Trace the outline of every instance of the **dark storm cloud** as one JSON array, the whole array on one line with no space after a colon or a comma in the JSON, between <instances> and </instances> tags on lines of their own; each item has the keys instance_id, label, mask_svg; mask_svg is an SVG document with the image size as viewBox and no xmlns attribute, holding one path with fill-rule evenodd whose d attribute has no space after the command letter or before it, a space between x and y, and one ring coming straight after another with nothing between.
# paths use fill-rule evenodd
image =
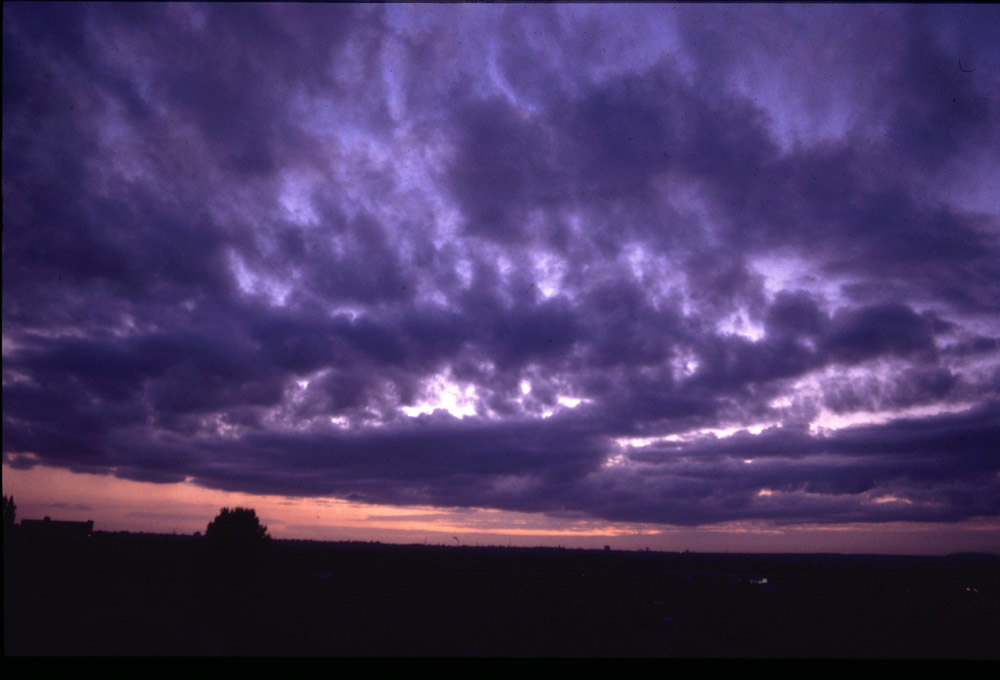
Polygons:
<instances>
[{"instance_id":1,"label":"dark storm cloud","mask_svg":"<svg viewBox=\"0 0 1000 680\"><path fill-rule=\"evenodd\" d=\"M207 487L265 493L335 496L383 503L481 507L691 525L753 518L787 522L955 520L998 513L997 423L1000 254L997 170L1000 64L997 8L797 8L781 6L567 6L59 5L11 4L4 7L3 210L4 453L11 465L42 463L162 483L190 478ZM858 424L831 430L830 413Z\"/></svg>"},{"instance_id":2,"label":"dark storm cloud","mask_svg":"<svg viewBox=\"0 0 1000 680\"><path fill-rule=\"evenodd\" d=\"M460 135L458 141L459 155L452 169L453 193L461 207L468 232L502 241L519 241L531 236L526 230L526 210L557 200L559 176L553 166L552 151L546 149L550 134L536 122L528 120L506 101L500 98L468 104L457 112L451 121Z\"/></svg>"},{"instance_id":3,"label":"dark storm cloud","mask_svg":"<svg viewBox=\"0 0 1000 680\"><path fill-rule=\"evenodd\" d=\"M884 521L888 519L954 519L968 511L975 515L996 515L1000 498L995 489L995 451L1000 441L999 413L995 402L964 414L931 417L920 420L902 419L885 424L847 428L828 435L814 435L797 428L772 428L754 436L744 431L726 439L707 437L669 447L659 446L640 449L630 457L639 469L622 468L620 476L641 475L646 484L653 480L676 489L685 498L700 505L711 505L718 496L732 498L738 509L716 509L718 519L736 519L752 506L760 515L792 522L811 515L810 505L830 505L824 521ZM666 516L681 512L672 493L659 510ZM963 496L970 507L958 512L953 499ZM644 518L653 522L657 511L651 504ZM950 484L938 486L932 481L948 478Z\"/></svg>"},{"instance_id":4,"label":"dark storm cloud","mask_svg":"<svg viewBox=\"0 0 1000 680\"><path fill-rule=\"evenodd\" d=\"M833 327L823 342L823 348L837 360L846 363L857 362L878 354L889 353L905 355L921 351L933 352L935 346L930 322L916 315L907 305L891 304L838 311L831 323Z\"/></svg>"}]
</instances>

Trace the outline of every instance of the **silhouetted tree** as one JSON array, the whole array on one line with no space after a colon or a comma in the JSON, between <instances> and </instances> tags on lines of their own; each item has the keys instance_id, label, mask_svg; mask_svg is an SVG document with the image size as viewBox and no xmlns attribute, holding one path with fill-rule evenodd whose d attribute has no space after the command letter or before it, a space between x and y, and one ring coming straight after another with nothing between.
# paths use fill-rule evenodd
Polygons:
<instances>
[{"instance_id":1,"label":"silhouetted tree","mask_svg":"<svg viewBox=\"0 0 1000 680\"><path fill-rule=\"evenodd\" d=\"M222 508L219 514L207 526L205 537L210 543L234 547L248 547L265 544L270 541L266 526L261 524L254 509L237 507L232 509L228 508Z\"/></svg>"},{"instance_id":2,"label":"silhouetted tree","mask_svg":"<svg viewBox=\"0 0 1000 680\"><path fill-rule=\"evenodd\" d=\"M16 507L13 496L9 497L5 495L3 497L3 527L6 530L14 526L16 515Z\"/></svg>"}]
</instances>

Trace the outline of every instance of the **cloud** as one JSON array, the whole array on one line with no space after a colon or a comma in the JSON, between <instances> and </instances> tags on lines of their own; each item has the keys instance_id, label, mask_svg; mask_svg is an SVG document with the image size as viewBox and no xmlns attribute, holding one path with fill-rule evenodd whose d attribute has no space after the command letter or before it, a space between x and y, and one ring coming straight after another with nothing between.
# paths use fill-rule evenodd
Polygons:
<instances>
[{"instance_id":1,"label":"cloud","mask_svg":"<svg viewBox=\"0 0 1000 680\"><path fill-rule=\"evenodd\" d=\"M17 5L4 9L3 443L5 460L248 492L353 498L376 503L495 508L606 519L693 525L743 519L812 523L955 520L998 513L997 415L1000 368L1000 216L995 152L1000 147L996 8L841 8L653 6L607 7L409 6ZM856 425L830 429L830 413Z\"/></svg>"}]
</instances>

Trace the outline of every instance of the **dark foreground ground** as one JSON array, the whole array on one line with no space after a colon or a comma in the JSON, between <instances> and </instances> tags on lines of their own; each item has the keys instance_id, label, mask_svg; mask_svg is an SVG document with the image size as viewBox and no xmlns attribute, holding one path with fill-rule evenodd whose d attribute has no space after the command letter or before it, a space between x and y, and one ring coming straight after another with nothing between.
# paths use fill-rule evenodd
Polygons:
<instances>
[{"instance_id":1,"label":"dark foreground ground","mask_svg":"<svg viewBox=\"0 0 1000 680\"><path fill-rule=\"evenodd\" d=\"M1000 655L1000 557L991 554L932 557L695 554L547 549L400 546L380 544L273 541L265 551L221 554L194 537L98 533L89 539L64 546L6 540L4 555L4 642L6 655L202 655L790 657L995 658Z\"/></svg>"}]
</instances>

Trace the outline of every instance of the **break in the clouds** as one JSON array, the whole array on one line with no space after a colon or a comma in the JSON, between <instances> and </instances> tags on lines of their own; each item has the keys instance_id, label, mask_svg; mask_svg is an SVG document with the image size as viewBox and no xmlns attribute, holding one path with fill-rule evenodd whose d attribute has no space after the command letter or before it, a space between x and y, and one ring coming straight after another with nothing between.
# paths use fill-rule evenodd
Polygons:
<instances>
[{"instance_id":1,"label":"break in the clouds","mask_svg":"<svg viewBox=\"0 0 1000 680\"><path fill-rule=\"evenodd\" d=\"M3 21L3 442L4 461L16 468L41 464L157 482L189 481L210 488L406 505L493 508L612 520L692 525L748 519L793 523L951 521L1000 515L1000 7L986 6L608 5L317 5L6 3Z\"/></svg>"}]
</instances>

